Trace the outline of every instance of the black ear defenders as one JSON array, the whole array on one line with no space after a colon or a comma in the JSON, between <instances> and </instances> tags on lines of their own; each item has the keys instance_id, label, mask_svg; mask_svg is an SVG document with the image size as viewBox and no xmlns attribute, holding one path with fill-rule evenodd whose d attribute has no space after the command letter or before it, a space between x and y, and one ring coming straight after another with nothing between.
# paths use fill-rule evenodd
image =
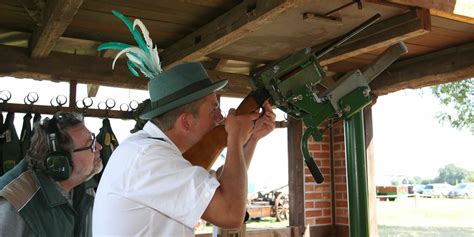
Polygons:
<instances>
[{"instance_id":1,"label":"black ear defenders","mask_svg":"<svg viewBox=\"0 0 474 237\"><path fill-rule=\"evenodd\" d=\"M71 174L72 170L71 161L71 154L64 150L60 149L58 141L60 134L57 123L57 119L53 117L53 118L48 121L47 128L47 132L49 152L45 159L44 164L46 168L46 171L54 180L59 181L67 179Z\"/></svg>"}]
</instances>

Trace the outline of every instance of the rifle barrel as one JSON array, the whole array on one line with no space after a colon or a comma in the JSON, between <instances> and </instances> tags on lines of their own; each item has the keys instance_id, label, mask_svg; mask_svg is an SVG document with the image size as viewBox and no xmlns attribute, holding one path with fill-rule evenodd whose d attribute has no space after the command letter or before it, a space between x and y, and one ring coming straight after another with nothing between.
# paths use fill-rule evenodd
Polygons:
<instances>
[{"instance_id":1,"label":"rifle barrel","mask_svg":"<svg viewBox=\"0 0 474 237\"><path fill-rule=\"evenodd\" d=\"M369 19L367 20L351 31L345 34L341 39L334 43L329 45L318 52L315 55L318 60L325 55L333 50L337 48L351 38L376 22L381 18L381 14L376 14Z\"/></svg>"}]
</instances>

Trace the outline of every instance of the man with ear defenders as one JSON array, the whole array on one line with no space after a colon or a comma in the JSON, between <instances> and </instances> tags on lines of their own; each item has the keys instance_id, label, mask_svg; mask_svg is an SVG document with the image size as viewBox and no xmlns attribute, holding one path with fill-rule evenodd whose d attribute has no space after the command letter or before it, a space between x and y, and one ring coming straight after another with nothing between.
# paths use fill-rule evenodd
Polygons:
<instances>
[{"instance_id":1,"label":"man with ear defenders","mask_svg":"<svg viewBox=\"0 0 474 237\"><path fill-rule=\"evenodd\" d=\"M94 134L90 132L84 124L82 114L58 112L50 119L46 119L35 125L31 145L23 160L11 170L0 178L0 236L82 236L92 236L91 229L92 206L95 194L93 189L98 185L91 178L102 170L102 163L100 156L101 145L96 142Z\"/></svg>"}]
</instances>

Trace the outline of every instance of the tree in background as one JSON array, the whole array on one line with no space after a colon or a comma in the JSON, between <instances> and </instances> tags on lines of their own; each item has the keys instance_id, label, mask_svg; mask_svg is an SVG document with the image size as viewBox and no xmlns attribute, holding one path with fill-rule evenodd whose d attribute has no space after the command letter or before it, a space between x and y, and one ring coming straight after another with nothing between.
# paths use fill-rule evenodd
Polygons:
<instances>
[{"instance_id":1,"label":"tree in background","mask_svg":"<svg viewBox=\"0 0 474 237\"><path fill-rule=\"evenodd\" d=\"M439 176L435 178L434 182L439 183L448 183L454 185L461 182L465 181L465 178L469 175L469 171L463 168L457 167L453 164L449 164L439 169Z\"/></svg>"},{"instance_id":2,"label":"tree in background","mask_svg":"<svg viewBox=\"0 0 474 237\"><path fill-rule=\"evenodd\" d=\"M416 176L414 177L413 178L414 181L413 184L421 184L423 180L421 177L417 176Z\"/></svg>"},{"instance_id":3,"label":"tree in background","mask_svg":"<svg viewBox=\"0 0 474 237\"><path fill-rule=\"evenodd\" d=\"M449 122L452 127L459 129L466 128L474 135L474 78L466 79L466 80L437 85L431 87L433 95L439 99L442 104L454 109L454 111L447 111L440 112L437 116L438 122Z\"/></svg>"},{"instance_id":4,"label":"tree in background","mask_svg":"<svg viewBox=\"0 0 474 237\"><path fill-rule=\"evenodd\" d=\"M474 171L471 171L465 178L465 182L474 182Z\"/></svg>"}]
</instances>

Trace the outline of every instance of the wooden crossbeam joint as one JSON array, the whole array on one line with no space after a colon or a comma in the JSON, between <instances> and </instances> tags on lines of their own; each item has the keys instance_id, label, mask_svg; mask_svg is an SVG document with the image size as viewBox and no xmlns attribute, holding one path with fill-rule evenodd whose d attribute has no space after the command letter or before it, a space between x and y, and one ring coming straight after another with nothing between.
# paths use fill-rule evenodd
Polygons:
<instances>
[{"instance_id":1,"label":"wooden crossbeam joint","mask_svg":"<svg viewBox=\"0 0 474 237\"><path fill-rule=\"evenodd\" d=\"M43 58L48 56L51 52L59 39L72 21L78 10L82 4L84 0L57 0L53 1L48 1L42 13L42 20L40 25L35 28L31 39L29 43L29 46L32 58Z\"/></svg>"}]
</instances>

